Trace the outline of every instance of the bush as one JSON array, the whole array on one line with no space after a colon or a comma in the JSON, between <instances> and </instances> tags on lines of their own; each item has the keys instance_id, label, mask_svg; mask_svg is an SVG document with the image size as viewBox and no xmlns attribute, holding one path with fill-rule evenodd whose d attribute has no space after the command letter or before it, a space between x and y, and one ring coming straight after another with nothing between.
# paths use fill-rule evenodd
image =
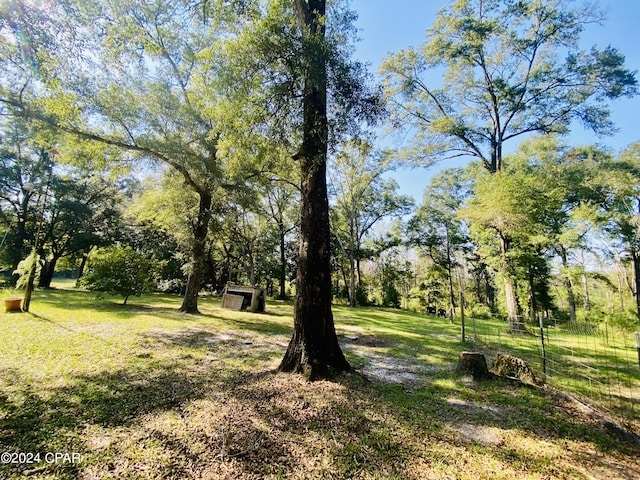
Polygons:
<instances>
[{"instance_id":1,"label":"bush","mask_svg":"<svg viewBox=\"0 0 640 480\"><path fill-rule=\"evenodd\" d=\"M151 259L129 247L111 247L97 252L92 258L90 265L90 271L81 279L81 284L90 290L123 296L124 300L123 304L127 303L129 296L138 296L155 288L155 280L162 266L157 260Z\"/></svg>"},{"instance_id":2,"label":"bush","mask_svg":"<svg viewBox=\"0 0 640 480\"><path fill-rule=\"evenodd\" d=\"M366 306L370 305L369 299L368 298L368 294L366 285L362 284L361 284L356 288L355 295L355 300L357 305L362 306Z\"/></svg>"},{"instance_id":3,"label":"bush","mask_svg":"<svg viewBox=\"0 0 640 480\"><path fill-rule=\"evenodd\" d=\"M382 302L382 306L396 308L400 308L401 300L399 293L393 284L388 285L384 286Z\"/></svg>"},{"instance_id":4,"label":"bush","mask_svg":"<svg viewBox=\"0 0 640 480\"><path fill-rule=\"evenodd\" d=\"M471 317L481 319L492 319L492 313L491 309L487 306L482 304L474 304L471 309L470 314Z\"/></svg>"},{"instance_id":5,"label":"bush","mask_svg":"<svg viewBox=\"0 0 640 480\"><path fill-rule=\"evenodd\" d=\"M631 332L638 329L638 317L634 310L627 310L623 312L608 313L604 315L604 319L610 325L625 331Z\"/></svg>"}]
</instances>

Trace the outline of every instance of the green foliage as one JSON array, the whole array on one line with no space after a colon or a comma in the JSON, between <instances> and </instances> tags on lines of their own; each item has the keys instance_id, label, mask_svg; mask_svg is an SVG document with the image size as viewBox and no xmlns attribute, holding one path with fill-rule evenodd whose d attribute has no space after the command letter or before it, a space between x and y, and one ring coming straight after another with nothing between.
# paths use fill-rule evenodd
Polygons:
<instances>
[{"instance_id":1,"label":"green foliage","mask_svg":"<svg viewBox=\"0 0 640 480\"><path fill-rule=\"evenodd\" d=\"M479 319L489 319L493 317L491 310L488 306L480 304L474 304L471 308L469 315L474 318Z\"/></svg>"},{"instance_id":2,"label":"green foliage","mask_svg":"<svg viewBox=\"0 0 640 480\"><path fill-rule=\"evenodd\" d=\"M90 290L123 296L125 305L130 295L138 296L153 289L159 271L161 267L160 263L155 260L137 252L130 247L111 247L99 250L92 256L89 273L84 276L81 283Z\"/></svg>"},{"instance_id":3,"label":"green foliage","mask_svg":"<svg viewBox=\"0 0 640 480\"><path fill-rule=\"evenodd\" d=\"M532 133L566 133L572 121L577 120L598 133L613 133L609 109L604 99L636 95L637 89L636 74L625 67L623 55L611 47L583 52L577 45L585 25L602 20L602 14L591 6L572 8L563 1L459 0L440 11L434 24L427 30L427 43L390 55L381 66L387 93L391 100L392 123L397 127L412 133L413 144L403 153L417 164L466 154L476 157L491 173L502 169L502 145L512 139ZM435 69L444 69L442 85L435 83L426 75Z\"/></svg>"},{"instance_id":4,"label":"green foliage","mask_svg":"<svg viewBox=\"0 0 640 480\"><path fill-rule=\"evenodd\" d=\"M629 332L638 331L638 316L636 310L626 310L621 312L610 312L605 314L603 320L613 327Z\"/></svg>"},{"instance_id":5,"label":"green foliage","mask_svg":"<svg viewBox=\"0 0 640 480\"><path fill-rule=\"evenodd\" d=\"M401 299L400 294L393 283L386 283L383 285L382 300L382 307L400 308L401 304Z\"/></svg>"},{"instance_id":6,"label":"green foliage","mask_svg":"<svg viewBox=\"0 0 640 480\"><path fill-rule=\"evenodd\" d=\"M28 280L35 263L35 279L38 279L41 273L41 267L40 258L36 251L32 250L31 254L21 261L19 263L13 274L19 276L15 287L18 289L23 289L27 287Z\"/></svg>"},{"instance_id":7,"label":"green foliage","mask_svg":"<svg viewBox=\"0 0 640 480\"><path fill-rule=\"evenodd\" d=\"M368 288L363 282L359 282L361 283L356 287L355 295L355 299L356 305L361 306L367 306L371 303L368 296Z\"/></svg>"}]
</instances>

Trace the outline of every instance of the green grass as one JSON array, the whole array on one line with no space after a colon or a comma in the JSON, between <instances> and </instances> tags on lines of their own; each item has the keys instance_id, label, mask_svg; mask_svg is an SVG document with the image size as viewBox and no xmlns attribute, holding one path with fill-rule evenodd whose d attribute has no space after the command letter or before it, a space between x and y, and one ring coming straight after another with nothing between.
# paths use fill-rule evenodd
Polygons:
<instances>
[{"instance_id":1,"label":"green grass","mask_svg":"<svg viewBox=\"0 0 640 480\"><path fill-rule=\"evenodd\" d=\"M550 390L520 386L507 381L477 382L452 375L459 353L471 346L459 343L457 326L442 320L395 310L334 308L335 323L349 361L368 377L348 373L332 381L305 383L301 376L275 373L292 331L292 306L286 302L269 301L265 315L222 310L216 298L201 298L201 315L178 314L179 298L167 295L145 295L124 306L111 297L96 302L92 293L67 290L36 291L30 313L0 313L0 451L40 454L42 461L34 463L0 464L0 478L39 478L43 479L250 478L635 478L640 477L638 452ZM46 453L79 453L80 461L73 463L43 461ZM386 379L386 369L411 372L401 383Z\"/></svg>"},{"instance_id":2,"label":"green grass","mask_svg":"<svg viewBox=\"0 0 640 480\"><path fill-rule=\"evenodd\" d=\"M564 324L545 329L546 378L547 382L595 402L599 407L607 409L629 420L637 418L640 411L640 372L633 334L599 326L584 327L579 325ZM476 338L485 350L492 352L502 351L514 354L530 362L537 374L543 378L543 359L539 329L532 328L533 335L510 334L505 322L497 320L478 320L472 322L469 338Z\"/></svg>"}]
</instances>

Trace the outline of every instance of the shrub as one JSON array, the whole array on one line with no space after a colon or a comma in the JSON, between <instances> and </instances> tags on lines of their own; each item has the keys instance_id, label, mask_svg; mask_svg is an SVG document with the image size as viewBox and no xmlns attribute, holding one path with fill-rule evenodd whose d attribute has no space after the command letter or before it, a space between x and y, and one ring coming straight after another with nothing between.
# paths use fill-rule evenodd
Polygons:
<instances>
[{"instance_id":1,"label":"shrub","mask_svg":"<svg viewBox=\"0 0 640 480\"><path fill-rule=\"evenodd\" d=\"M470 312L470 316L475 318L482 319L488 319L492 318L492 311L488 306L481 304L476 303L472 307Z\"/></svg>"},{"instance_id":2,"label":"shrub","mask_svg":"<svg viewBox=\"0 0 640 480\"><path fill-rule=\"evenodd\" d=\"M638 329L638 317L634 310L627 310L623 312L608 313L604 315L604 320L608 322L610 325L623 330L631 332Z\"/></svg>"},{"instance_id":3,"label":"shrub","mask_svg":"<svg viewBox=\"0 0 640 480\"><path fill-rule=\"evenodd\" d=\"M123 304L127 303L129 296L138 296L154 288L157 275L161 268L160 262L135 251L130 247L112 247L98 251L92 258L89 272L83 277L81 284L90 290L123 296L124 300Z\"/></svg>"},{"instance_id":4,"label":"shrub","mask_svg":"<svg viewBox=\"0 0 640 480\"><path fill-rule=\"evenodd\" d=\"M393 284L385 285L383 291L382 306L396 308L400 308L400 295L399 293Z\"/></svg>"},{"instance_id":5,"label":"shrub","mask_svg":"<svg viewBox=\"0 0 640 480\"><path fill-rule=\"evenodd\" d=\"M367 289L366 285L362 284L361 284L356 288L355 295L356 304L360 306L366 306L370 305Z\"/></svg>"}]
</instances>

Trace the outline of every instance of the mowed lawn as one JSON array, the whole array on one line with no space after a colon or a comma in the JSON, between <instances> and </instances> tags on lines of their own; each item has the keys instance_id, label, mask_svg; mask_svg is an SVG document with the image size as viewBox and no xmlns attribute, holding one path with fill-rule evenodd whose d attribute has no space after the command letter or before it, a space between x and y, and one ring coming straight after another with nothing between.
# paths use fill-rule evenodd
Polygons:
<instances>
[{"instance_id":1,"label":"mowed lawn","mask_svg":"<svg viewBox=\"0 0 640 480\"><path fill-rule=\"evenodd\" d=\"M268 300L264 315L221 310L218 298L201 298L201 315L178 314L179 297L149 294L122 306L119 299L95 300L93 293L55 289L34 292L31 313L0 313L0 478L78 479L260 479L264 478L497 479L640 479L640 451L633 441L605 428L602 421L550 388L536 388L500 380L478 382L453 374L459 353L469 348L459 342L456 327L441 319L392 310L334 308L337 329L346 355L356 370L331 381L305 382L301 376L275 372L292 331L292 304Z\"/></svg>"}]
</instances>

